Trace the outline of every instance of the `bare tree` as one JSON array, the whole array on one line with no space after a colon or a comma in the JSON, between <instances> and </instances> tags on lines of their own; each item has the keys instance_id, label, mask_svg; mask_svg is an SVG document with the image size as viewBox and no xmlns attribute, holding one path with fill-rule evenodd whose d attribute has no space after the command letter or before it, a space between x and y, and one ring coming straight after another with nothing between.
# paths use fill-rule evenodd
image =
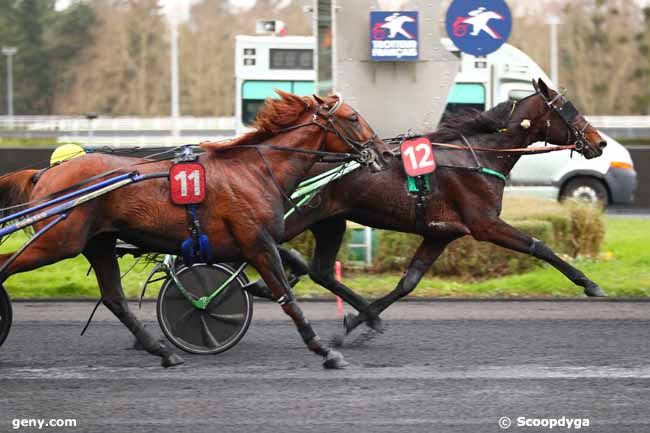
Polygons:
<instances>
[{"instance_id":1,"label":"bare tree","mask_svg":"<svg viewBox=\"0 0 650 433\"><path fill-rule=\"evenodd\" d=\"M291 35L311 34L311 25L303 11L300 1L295 0L283 8L278 8L279 1L258 1L254 8L246 10L233 9L226 0L207 0L192 7L190 19L182 29L180 45L181 55L181 100L183 113L200 116L220 116L233 114L235 87L234 74L235 38L236 34L254 34L256 19L279 19L286 22Z\"/></svg>"},{"instance_id":2,"label":"bare tree","mask_svg":"<svg viewBox=\"0 0 650 433\"><path fill-rule=\"evenodd\" d=\"M115 115L166 115L169 111L169 68L168 29L157 0L92 0L91 4L97 17L97 25L93 31L94 45L84 52L73 69L74 83L66 94L56 95L55 108L58 113L80 113L91 111Z\"/></svg>"}]
</instances>

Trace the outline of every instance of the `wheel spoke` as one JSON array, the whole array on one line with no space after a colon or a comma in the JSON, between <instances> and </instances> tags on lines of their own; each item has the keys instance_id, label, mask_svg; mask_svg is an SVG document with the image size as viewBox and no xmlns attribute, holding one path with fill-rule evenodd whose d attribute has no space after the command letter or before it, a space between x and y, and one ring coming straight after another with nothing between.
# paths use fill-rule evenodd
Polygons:
<instances>
[{"instance_id":1,"label":"wheel spoke","mask_svg":"<svg viewBox=\"0 0 650 433\"><path fill-rule=\"evenodd\" d=\"M212 333L211 332L206 322L203 314L201 314L200 317L202 325L202 329L204 337L208 344L213 347L218 347L219 344Z\"/></svg>"},{"instance_id":2,"label":"wheel spoke","mask_svg":"<svg viewBox=\"0 0 650 433\"><path fill-rule=\"evenodd\" d=\"M194 307L190 307L190 309L189 309L184 313L172 324L172 328L174 332L174 334L177 334L179 330L178 328L179 324L181 324L187 321L193 312L197 311Z\"/></svg>"},{"instance_id":3,"label":"wheel spoke","mask_svg":"<svg viewBox=\"0 0 650 433\"><path fill-rule=\"evenodd\" d=\"M221 322L233 325L238 325L242 322L243 318L243 314L221 314L213 313L208 311L208 315L214 319Z\"/></svg>"}]
</instances>

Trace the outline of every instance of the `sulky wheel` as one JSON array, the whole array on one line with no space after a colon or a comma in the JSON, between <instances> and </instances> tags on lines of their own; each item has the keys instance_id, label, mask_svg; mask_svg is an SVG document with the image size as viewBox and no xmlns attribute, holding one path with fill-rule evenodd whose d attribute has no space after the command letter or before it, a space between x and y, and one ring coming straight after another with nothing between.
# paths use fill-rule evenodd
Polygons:
<instances>
[{"instance_id":1,"label":"sulky wheel","mask_svg":"<svg viewBox=\"0 0 650 433\"><path fill-rule=\"evenodd\" d=\"M0 285L0 346L3 344L9 333L11 327L12 321L12 308L11 304L10 299L6 291L2 285Z\"/></svg>"},{"instance_id":2,"label":"sulky wheel","mask_svg":"<svg viewBox=\"0 0 650 433\"><path fill-rule=\"evenodd\" d=\"M236 345L245 334L251 322L253 309L252 297L242 287L249 282L243 272L212 300L205 310L195 307L179 290L171 276L165 280L158 297L157 306L158 321L164 333L173 344L186 352L198 354L215 354L223 352ZM197 264L189 268L182 266L176 269L176 276L186 290L197 298L209 295L225 281L236 272L225 264Z\"/></svg>"}]
</instances>

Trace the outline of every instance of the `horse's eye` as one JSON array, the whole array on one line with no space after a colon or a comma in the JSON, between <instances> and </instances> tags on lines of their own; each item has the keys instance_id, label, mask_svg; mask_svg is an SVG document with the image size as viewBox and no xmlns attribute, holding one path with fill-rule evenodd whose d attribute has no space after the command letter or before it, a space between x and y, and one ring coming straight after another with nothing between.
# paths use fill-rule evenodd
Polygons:
<instances>
[{"instance_id":1,"label":"horse's eye","mask_svg":"<svg viewBox=\"0 0 650 433\"><path fill-rule=\"evenodd\" d=\"M359 119L358 115L354 114L348 118L349 121L354 122L358 122L359 120Z\"/></svg>"}]
</instances>

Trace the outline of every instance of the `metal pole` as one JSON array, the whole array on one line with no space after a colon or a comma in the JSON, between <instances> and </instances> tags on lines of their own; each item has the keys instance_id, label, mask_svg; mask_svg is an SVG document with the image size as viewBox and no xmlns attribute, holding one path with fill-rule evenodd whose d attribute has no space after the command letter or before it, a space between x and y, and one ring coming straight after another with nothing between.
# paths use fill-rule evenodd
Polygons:
<instances>
[{"instance_id":1,"label":"metal pole","mask_svg":"<svg viewBox=\"0 0 650 433\"><path fill-rule=\"evenodd\" d=\"M8 106L7 111L9 117L12 118L14 113L13 106L13 56L8 54L7 59L7 97L8 101L7 102Z\"/></svg>"},{"instance_id":2,"label":"metal pole","mask_svg":"<svg viewBox=\"0 0 650 433\"><path fill-rule=\"evenodd\" d=\"M550 26L550 37L551 75L551 79L556 89L559 85L559 71L558 48L558 32L559 18L556 16L550 16L548 19L548 23Z\"/></svg>"},{"instance_id":3,"label":"metal pole","mask_svg":"<svg viewBox=\"0 0 650 433\"><path fill-rule=\"evenodd\" d=\"M87 146L92 146L92 144L94 133L94 120L98 117L98 113L91 112L86 114L86 118L88 121L88 137Z\"/></svg>"},{"instance_id":4,"label":"metal pole","mask_svg":"<svg viewBox=\"0 0 650 433\"><path fill-rule=\"evenodd\" d=\"M366 249L365 253L365 261L367 265L371 265L372 263L372 228L368 227L364 227L365 241L365 245Z\"/></svg>"},{"instance_id":5,"label":"metal pole","mask_svg":"<svg viewBox=\"0 0 650 433\"><path fill-rule=\"evenodd\" d=\"M178 14L179 10L176 6L171 12L170 20L171 30L171 105L172 127L172 134L175 138L179 136L179 130L178 119L180 115L179 102L179 73L178 50Z\"/></svg>"},{"instance_id":6,"label":"metal pole","mask_svg":"<svg viewBox=\"0 0 650 433\"><path fill-rule=\"evenodd\" d=\"M333 47L334 43L333 39L334 31L333 25L334 15L334 0L314 0L314 15L315 19L314 24L314 33L316 37L315 68L316 72L316 93L323 95L327 95L333 92Z\"/></svg>"},{"instance_id":7,"label":"metal pole","mask_svg":"<svg viewBox=\"0 0 650 433\"><path fill-rule=\"evenodd\" d=\"M13 57L17 52L17 48L13 47L3 46L1 51L7 58L7 79L6 77L7 85L7 114L9 117L9 121L11 125L13 118L14 113L13 104Z\"/></svg>"}]
</instances>

